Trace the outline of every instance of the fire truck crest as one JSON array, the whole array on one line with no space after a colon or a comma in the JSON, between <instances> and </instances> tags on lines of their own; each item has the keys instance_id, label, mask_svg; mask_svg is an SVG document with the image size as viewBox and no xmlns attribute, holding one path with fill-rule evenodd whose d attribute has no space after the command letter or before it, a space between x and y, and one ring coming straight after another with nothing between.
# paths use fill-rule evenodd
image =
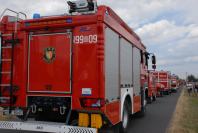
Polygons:
<instances>
[{"instance_id":1,"label":"fire truck crest","mask_svg":"<svg viewBox=\"0 0 198 133\"><path fill-rule=\"evenodd\" d=\"M55 58L56 54L55 53L55 48L46 48L44 51L44 59L47 63L51 63Z\"/></svg>"}]
</instances>

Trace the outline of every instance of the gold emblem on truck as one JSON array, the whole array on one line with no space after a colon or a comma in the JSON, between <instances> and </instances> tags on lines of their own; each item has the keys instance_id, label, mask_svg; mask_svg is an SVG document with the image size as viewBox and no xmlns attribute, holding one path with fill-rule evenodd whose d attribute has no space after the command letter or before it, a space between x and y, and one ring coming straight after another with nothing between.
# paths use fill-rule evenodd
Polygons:
<instances>
[{"instance_id":1,"label":"gold emblem on truck","mask_svg":"<svg viewBox=\"0 0 198 133\"><path fill-rule=\"evenodd\" d=\"M46 48L44 51L44 60L48 63L52 63L54 60L56 56L55 52L55 48Z\"/></svg>"}]
</instances>

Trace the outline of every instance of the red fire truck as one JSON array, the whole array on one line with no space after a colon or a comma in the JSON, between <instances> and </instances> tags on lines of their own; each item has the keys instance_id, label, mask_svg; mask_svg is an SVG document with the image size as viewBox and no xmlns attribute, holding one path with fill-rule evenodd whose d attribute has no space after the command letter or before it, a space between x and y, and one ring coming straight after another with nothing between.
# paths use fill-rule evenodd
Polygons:
<instances>
[{"instance_id":1,"label":"red fire truck","mask_svg":"<svg viewBox=\"0 0 198 133\"><path fill-rule=\"evenodd\" d=\"M156 78L153 73L153 71L148 71L148 85L145 90L145 95L148 103L152 103L152 101L156 101L157 93Z\"/></svg>"},{"instance_id":2,"label":"red fire truck","mask_svg":"<svg viewBox=\"0 0 198 133\"><path fill-rule=\"evenodd\" d=\"M156 82L157 96L159 97L163 97L163 94L165 86L163 84L159 83L156 81Z\"/></svg>"},{"instance_id":3,"label":"red fire truck","mask_svg":"<svg viewBox=\"0 0 198 133\"><path fill-rule=\"evenodd\" d=\"M78 132L89 132L94 133L104 126L120 125L120 132L126 132L129 121L129 116L138 112L143 114L145 110L144 86L148 67L148 54L140 39L122 19L113 11L109 7L103 6L97 6L95 1L76 1L68 2L70 9L68 14L53 16L47 16L43 17L38 14L34 14L34 19L21 19L22 15L27 16L23 13L7 9L3 12L0 28L0 49L1 56L0 61L1 63L0 106L4 108L4 115L12 114L17 116L24 122L18 121L0 121L0 128L5 129L22 130L48 132L67 132L71 133ZM8 11L13 12L17 16L8 16L4 15ZM53 122L63 122L63 124L55 123ZM155 62L155 57L152 61Z\"/></svg>"},{"instance_id":4,"label":"red fire truck","mask_svg":"<svg viewBox=\"0 0 198 133\"><path fill-rule=\"evenodd\" d=\"M168 71L154 71L153 73L157 79L157 83L159 83L163 85L164 86L162 92L163 90L163 93L168 95L171 91L171 73Z\"/></svg>"},{"instance_id":5,"label":"red fire truck","mask_svg":"<svg viewBox=\"0 0 198 133\"><path fill-rule=\"evenodd\" d=\"M177 92L179 84L178 77L175 75L171 75L171 91L173 92Z\"/></svg>"}]
</instances>

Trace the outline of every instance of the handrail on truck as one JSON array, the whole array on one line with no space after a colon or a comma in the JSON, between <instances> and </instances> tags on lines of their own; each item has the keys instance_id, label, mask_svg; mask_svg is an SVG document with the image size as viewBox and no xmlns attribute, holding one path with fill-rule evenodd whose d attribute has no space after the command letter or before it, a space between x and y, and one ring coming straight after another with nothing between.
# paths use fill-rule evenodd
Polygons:
<instances>
[{"instance_id":1,"label":"handrail on truck","mask_svg":"<svg viewBox=\"0 0 198 133\"><path fill-rule=\"evenodd\" d=\"M0 21L4 15L7 11L9 11L16 14L17 16L19 13L15 11L8 8L6 8L2 13L0 16Z\"/></svg>"},{"instance_id":2,"label":"handrail on truck","mask_svg":"<svg viewBox=\"0 0 198 133\"><path fill-rule=\"evenodd\" d=\"M24 15L26 21L27 18L27 15L25 13L21 12L19 12L19 16L20 14L23 15Z\"/></svg>"},{"instance_id":3,"label":"handrail on truck","mask_svg":"<svg viewBox=\"0 0 198 133\"><path fill-rule=\"evenodd\" d=\"M5 13L8 11L13 13L16 14L15 28L14 32L17 33L18 23L19 18L20 14L24 16L25 18L26 19L27 19L27 15L25 13L21 12L17 12L11 9L7 8L2 12L2 14L0 16L0 21L1 21Z\"/></svg>"}]
</instances>

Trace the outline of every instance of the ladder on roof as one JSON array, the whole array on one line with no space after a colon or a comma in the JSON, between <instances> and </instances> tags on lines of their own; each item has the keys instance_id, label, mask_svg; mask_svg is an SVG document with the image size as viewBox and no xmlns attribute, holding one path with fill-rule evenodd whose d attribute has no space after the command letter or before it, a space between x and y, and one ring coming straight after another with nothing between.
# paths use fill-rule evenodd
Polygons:
<instances>
[{"instance_id":1,"label":"ladder on roof","mask_svg":"<svg viewBox=\"0 0 198 133\"><path fill-rule=\"evenodd\" d=\"M14 98L13 93L15 88L13 85L13 75L14 57L14 47L18 42L19 44L19 39L17 39L17 34L19 18L20 15L24 15L25 19L27 18L26 14L22 12L17 12L7 8L3 12L0 16L0 23L5 13L8 11L13 13L16 14L14 23L14 28L13 32L9 33L6 32L8 31L3 31L7 33L2 33L2 31L0 31L0 104L2 104L2 101L6 101L5 100L9 101L9 113L11 113L12 107L14 100ZM9 93L9 97L7 94L7 96L1 95L4 94L4 90L5 91Z\"/></svg>"}]
</instances>

